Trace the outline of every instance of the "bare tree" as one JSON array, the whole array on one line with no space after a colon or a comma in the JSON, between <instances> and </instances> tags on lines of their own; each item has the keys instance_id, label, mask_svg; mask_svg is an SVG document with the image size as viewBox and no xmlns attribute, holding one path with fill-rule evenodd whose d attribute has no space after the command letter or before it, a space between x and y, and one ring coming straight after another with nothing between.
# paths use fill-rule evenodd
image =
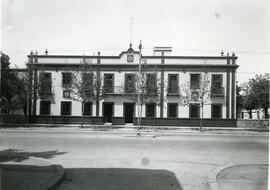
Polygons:
<instances>
[{"instance_id":1,"label":"bare tree","mask_svg":"<svg viewBox=\"0 0 270 190\"><path fill-rule=\"evenodd\" d=\"M97 78L97 70L92 64L91 60L86 60L86 59L84 56L81 65L75 73L72 73L71 78L70 94L70 98L81 102L82 103L81 112L81 127L83 127L84 121L84 114L85 108L84 106L86 102L91 102L102 99L102 91L100 90L101 80L100 78Z\"/></svg>"},{"instance_id":2,"label":"bare tree","mask_svg":"<svg viewBox=\"0 0 270 190\"><path fill-rule=\"evenodd\" d=\"M199 105L200 109L201 116L200 117L200 130L202 129L203 125L204 109L204 105L206 105L210 100L211 89L210 86L210 82L208 74L206 72L202 74L203 76L200 75L199 80L194 82L193 84L188 83L181 85L181 95L183 102L184 105L197 104Z\"/></svg>"},{"instance_id":3,"label":"bare tree","mask_svg":"<svg viewBox=\"0 0 270 190\"><path fill-rule=\"evenodd\" d=\"M143 105L146 103L154 103L159 102L160 98L160 90L161 86L160 79L158 75L158 71L157 68L148 69L148 67L146 59L145 58L142 62L140 71L133 75L134 78L129 82L126 82L125 87L125 96L130 99L137 104L137 111L138 109L137 116L137 131L138 136L141 125L141 120ZM140 95L138 96L135 95Z\"/></svg>"}]
</instances>

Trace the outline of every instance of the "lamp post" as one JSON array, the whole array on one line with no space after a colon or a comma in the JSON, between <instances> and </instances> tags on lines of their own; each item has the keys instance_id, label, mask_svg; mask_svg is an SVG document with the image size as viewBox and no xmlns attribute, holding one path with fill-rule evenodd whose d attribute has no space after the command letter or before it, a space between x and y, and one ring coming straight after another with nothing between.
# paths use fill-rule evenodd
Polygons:
<instances>
[{"instance_id":1,"label":"lamp post","mask_svg":"<svg viewBox=\"0 0 270 190\"><path fill-rule=\"evenodd\" d=\"M141 60L142 56L141 53L142 45L140 40L139 49L139 55L140 53L139 61L138 76L138 98L137 103L138 101L137 110L138 108L137 113L137 135L140 136L140 125L141 117L140 106L142 106L141 103Z\"/></svg>"}]
</instances>

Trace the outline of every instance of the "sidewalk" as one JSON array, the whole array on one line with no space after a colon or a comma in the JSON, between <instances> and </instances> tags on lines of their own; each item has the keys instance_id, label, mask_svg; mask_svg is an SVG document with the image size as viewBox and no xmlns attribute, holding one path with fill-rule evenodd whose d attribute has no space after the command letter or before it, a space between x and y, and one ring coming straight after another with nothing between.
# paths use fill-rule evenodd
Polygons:
<instances>
[{"instance_id":1,"label":"sidewalk","mask_svg":"<svg viewBox=\"0 0 270 190\"><path fill-rule=\"evenodd\" d=\"M268 165L258 164L249 164L247 165L237 165L224 168L222 170L218 169L210 175L210 179L211 178L208 182L210 190L241 190L239 189L248 190L267 190L268 188Z\"/></svg>"},{"instance_id":2,"label":"sidewalk","mask_svg":"<svg viewBox=\"0 0 270 190\"><path fill-rule=\"evenodd\" d=\"M199 127L185 127L163 126L141 126L140 132L141 134L156 135L168 135L189 134L187 133L194 134L238 134L261 135L268 135L270 130L266 129L248 128L224 127L203 127L200 132ZM102 132L102 134L137 134L137 127L132 125L113 125L109 124L101 125L85 125L82 129L79 124L38 124L32 124L27 127L20 125L10 127L6 126L0 126L0 130L46 130L50 129L50 130L70 132Z\"/></svg>"},{"instance_id":3,"label":"sidewalk","mask_svg":"<svg viewBox=\"0 0 270 190\"><path fill-rule=\"evenodd\" d=\"M41 159L30 158L21 162L12 161L6 162L0 162L0 184L1 190L45 190L50 189L56 186L61 180L64 176L64 169L59 165L50 165L50 163L46 162Z\"/></svg>"}]
</instances>

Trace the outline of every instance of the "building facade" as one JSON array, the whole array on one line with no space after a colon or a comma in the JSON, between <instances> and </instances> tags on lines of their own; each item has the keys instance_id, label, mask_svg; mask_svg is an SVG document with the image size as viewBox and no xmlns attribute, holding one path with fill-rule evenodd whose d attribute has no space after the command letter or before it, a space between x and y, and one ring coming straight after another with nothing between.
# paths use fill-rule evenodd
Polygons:
<instances>
[{"instance_id":1,"label":"building facade","mask_svg":"<svg viewBox=\"0 0 270 190\"><path fill-rule=\"evenodd\" d=\"M202 111L199 104L191 101L187 101L183 91L184 86L191 88L192 96L203 77L207 75L210 89L209 94L209 99L203 106L203 116L205 124L211 126L236 126L236 71L238 66L236 63L237 58L234 54L225 56L170 56L171 48L161 47L155 48L154 55L149 56L141 55L139 51L134 51L131 44L128 49L117 56L103 56L99 53L95 56L47 55L40 55L32 53L28 55L29 61L28 65L30 68L32 89L30 94L29 109L32 122L42 123L46 122L55 123L79 123L82 113L86 123L97 124L110 123L115 124L136 123L138 112L137 102L138 88L137 82L139 62L141 61L142 71L144 75L147 98L143 102L141 110L142 112L142 125L149 125L195 126L199 124L199 118L202 117ZM95 77L100 82L99 91L105 95L93 101L85 102L82 110L82 102L74 99L70 98L68 86L72 83L71 76L78 72L78 69L85 61L90 62L92 67L95 68ZM39 90L41 74L47 83L43 90ZM148 93L151 89L153 93Z\"/></svg>"}]
</instances>

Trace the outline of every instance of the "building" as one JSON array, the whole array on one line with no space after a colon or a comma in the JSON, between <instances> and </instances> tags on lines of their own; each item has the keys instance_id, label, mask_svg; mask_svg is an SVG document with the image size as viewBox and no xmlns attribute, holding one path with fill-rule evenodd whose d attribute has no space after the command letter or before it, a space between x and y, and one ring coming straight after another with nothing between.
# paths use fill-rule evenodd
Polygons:
<instances>
[{"instance_id":1,"label":"building","mask_svg":"<svg viewBox=\"0 0 270 190\"><path fill-rule=\"evenodd\" d=\"M139 65L140 57L140 52L134 50L131 44L127 50L122 52L117 56L104 56L100 54L93 56L49 55L46 49L45 55L40 55L32 53L28 55L29 61L28 65L31 69L31 77L33 89L30 95L29 110L32 122L42 123L46 122L55 123L79 123L82 111L85 116L85 122L95 124L111 123L114 124L136 123L136 119L138 112L136 104L137 91L135 83ZM237 58L234 54L225 56L224 57L223 53L219 56L171 56L172 48L168 47L156 47L152 56L141 55L141 59L143 63L143 71L146 76L146 83L159 84L158 90L147 99L142 106L142 125L151 125L194 126L199 125L199 119L202 115L199 105L191 102L187 104L182 95L181 86L187 83L196 91L196 86L202 78L201 76L207 74L211 86L209 102L204 105L204 121L206 126L236 126L236 71L238 66L236 63ZM90 61L92 66L96 68L96 76L102 84L99 89L110 89L107 91L101 91L107 95L102 99L90 102L84 103L84 110L82 110L82 103L70 98L67 86L71 82L69 78L81 65L84 60ZM49 83L44 97L44 92L39 92L37 86L41 71ZM128 89L127 86L132 86L132 89Z\"/></svg>"}]
</instances>

